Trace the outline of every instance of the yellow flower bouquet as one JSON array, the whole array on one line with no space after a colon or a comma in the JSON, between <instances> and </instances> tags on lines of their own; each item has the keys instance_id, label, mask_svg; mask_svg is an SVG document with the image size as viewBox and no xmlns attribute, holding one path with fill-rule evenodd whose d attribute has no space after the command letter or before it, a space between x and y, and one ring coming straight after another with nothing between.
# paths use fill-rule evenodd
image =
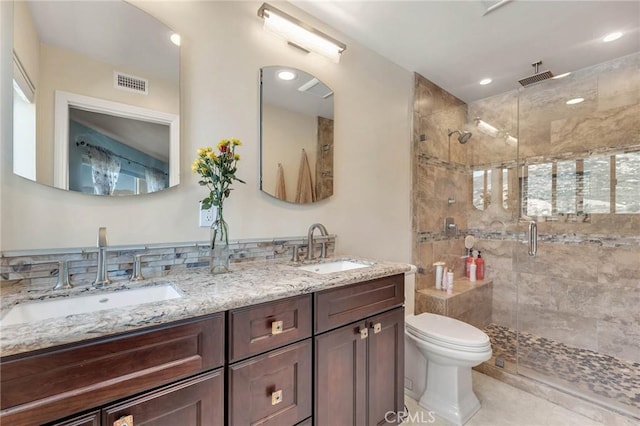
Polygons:
<instances>
[{"instance_id":1,"label":"yellow flower bouquet","mask_svg":"<svg viewBox=\"0 0 640 426\"><path fill-rule=\"evenodd\" d=\"M199 184L208 188L210 194L202 200L202 209L208 209L215 205L217 209L217 215L212 226L213 233L211 241L212 259L213 263L213 251L216 247L215 241L222 243L228 249L228 227L223 215L223 201L230 196L232 190L231 185L235 182L246 183L236 176L237 164L241 156L235 152L236 147L243 145L240 140L233 138L231 139L222 139L217 145L217 153L210 147L198 148L196 157L192 165L192 171L201 177ZM228 271L228 253L225 258ZM216 272L213 265L211 271Z\"/></svg>"}]
</instances>

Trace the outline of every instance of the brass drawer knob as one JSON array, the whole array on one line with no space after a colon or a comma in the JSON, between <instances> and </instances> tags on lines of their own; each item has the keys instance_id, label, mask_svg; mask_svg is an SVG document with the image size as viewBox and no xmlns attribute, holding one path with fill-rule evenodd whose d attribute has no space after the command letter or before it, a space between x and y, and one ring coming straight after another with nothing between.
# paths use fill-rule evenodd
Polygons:
<instances>
[{"instance_id":1,"label":"brass drawer knob","mask_svg":"<svg viewBox=\"0 0 640 426\"><path fill-rule=\"evenodd\" d=\"M283 332L283 321L281 320L279 321L273 321L271 325L272 332L272 336L273 335L279 334Z\"/></svg>"},{"instance_id":2,"label":"brass drawer knob","mask_svg":"<svg viewBox=\"0 0 640 426\"><path fill-rule=\"evenodd\" d=\"M127 415L129 416L124 416L117 420L113 423L113 426L134 426L133 415Z\"/></svg>"},{"instance_id":3,"label":"brass drawer knob","mask_svg":"<svg viewBox=\"0 0 640 426\"><path fill-rule=\"evenodd\" d=\"M276 405L282 402L283 397L282 393L284 392L281 390L277 390L271 394L271 401L272 405Z\"/></svg>"},{"instance_id":4,"label":"brass drawer knob","mask_svg":"<svg viewBox=\"0 0 640 426\"><path fill-rule=\"evenodd\" d=\"M382 329L381 323L372 323L371 326L372 330L373 328L374 334L375 334L379 333Z\"/></svg>"},{"instance_id":5,"label":"brass drawer knob","mask_svg":"<svg viewBox=\"0 0 640 426\"><path fill-rule=\"evenodd\" d=\"M366 339L368 336L368 328L361 328L359 331L361 340L362 339Z\"/></svg>"}]
</instances>

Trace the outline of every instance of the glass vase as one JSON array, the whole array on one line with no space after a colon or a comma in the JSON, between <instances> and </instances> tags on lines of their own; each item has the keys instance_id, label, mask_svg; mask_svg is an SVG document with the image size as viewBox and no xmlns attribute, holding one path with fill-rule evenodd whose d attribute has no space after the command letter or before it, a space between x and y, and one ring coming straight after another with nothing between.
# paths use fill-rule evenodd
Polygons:
<instances>
[{"instance_id":1,"label":"glass vase","mask_svg":"<svg viewBox=\"0 0 640 426\"><path fill-rule=\"evenodd\" d=\"M211 238L210 243L210 272L213 274L220 274L230 272L230 251L228 239L228 225L220 215L212 224L210 234Z\"/></svg>"}]
</instances>

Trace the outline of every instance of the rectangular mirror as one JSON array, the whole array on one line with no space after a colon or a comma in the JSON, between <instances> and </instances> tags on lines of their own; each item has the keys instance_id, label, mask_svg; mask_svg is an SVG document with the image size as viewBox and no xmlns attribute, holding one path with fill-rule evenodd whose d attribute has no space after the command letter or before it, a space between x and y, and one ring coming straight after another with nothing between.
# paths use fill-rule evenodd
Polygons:
<instances>
[{"instance_id":1,"label":"rectangular mirror","mask_svg":"<svg viewBox=\"0 0 640 426\"><path fill-rule=\"evenodd\" d=\"M14 3L14 154L13 169L16 174L39 183L63 189L101 195L131 195L155 192L179 184L179 116L180 112L179 75L179 47L169 39L173 34L170 28L136 7L123 1L92 2L27 0Z\"/></svg>"},{"instance_id":2,"label":"rectangular mirror","mask_svg":"<svg viewBox=\"0 0 640 426\"><path fill-rule=\"evenodd\" d=\"M260 106L261 120L261 177L260 190L283 201L300 204L312 203L330 197L333 193L333 154L334 150L333 127L333 91L311 74L290 67L270 66L261 69L261 102Z\"/></svg>"}]
</instances>

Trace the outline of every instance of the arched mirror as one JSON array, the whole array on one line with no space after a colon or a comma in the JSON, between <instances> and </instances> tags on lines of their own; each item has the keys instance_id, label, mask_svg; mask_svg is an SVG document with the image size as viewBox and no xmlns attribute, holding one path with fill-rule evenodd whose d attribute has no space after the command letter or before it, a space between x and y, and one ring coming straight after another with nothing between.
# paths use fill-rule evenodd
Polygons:
<instances>
[{"instance_id":1,"label":"arched mirror","mask_svg":"<svg viewBox=\"0 0 640 426\"><path fill-rule=\"evenodd\" d=\"M13 170L16 174L39 183L67 190L100 195L133 195L157 192L179 183L179 128L180 106L179 79L179 40L171 41L172 30L147 13L124 1L37 1L27 0L14 2L14 25L13 72L14 100Z\"/></svg>"},{"instance_id":2,"label":"arched mirror","mask_svg":"<svg viewBox=\"0 0 640 426\"><path fill-rule=\"evenodd\" d=\"M333 131L334 108L333 103L333 91L313 75L290 67L270 66L261 69L260 81L261 93L261 190L270 195L284 201L300 204L313 203L327 198L333 194L333 154L334 150Z\"/></svg>"}]
</instances>

